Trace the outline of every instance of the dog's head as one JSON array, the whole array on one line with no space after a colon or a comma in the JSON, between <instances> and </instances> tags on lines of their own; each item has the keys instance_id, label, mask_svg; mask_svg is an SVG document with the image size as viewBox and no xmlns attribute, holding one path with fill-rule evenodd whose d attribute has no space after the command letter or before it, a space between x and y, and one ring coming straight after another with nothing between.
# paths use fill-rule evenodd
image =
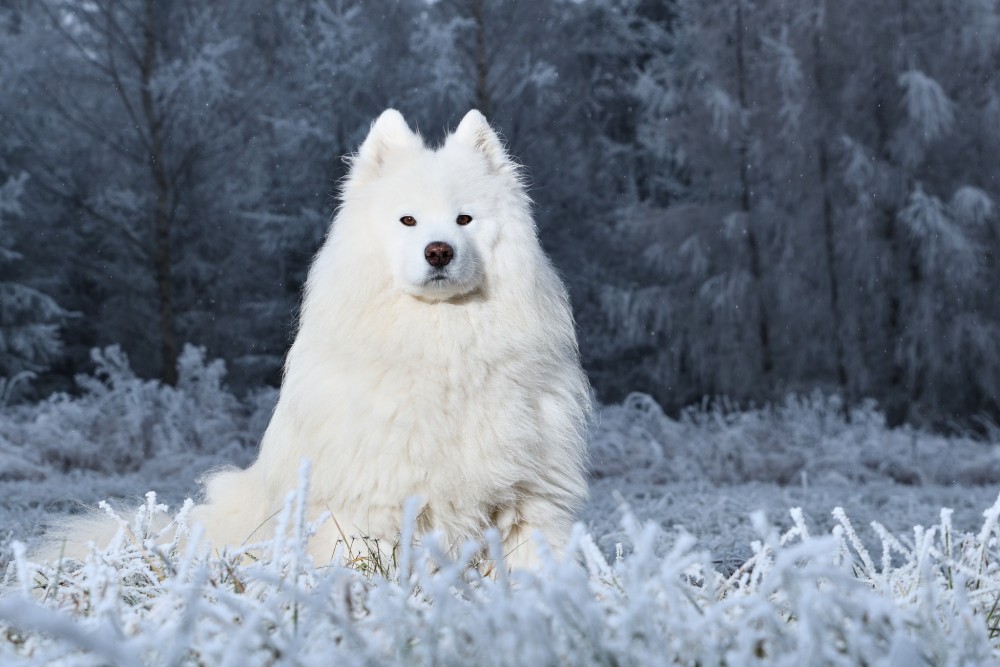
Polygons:
<instances>
[{"instance_id":1,"label":"dog's head","mask_svg":"<svg viewBox=\"0 0 1000 667\"><path fill-rule=\"evenodd\" d=\"M387 110L377 119L353 160L342 191L343 206L337 224L363 225L369 260L385 264L395 287L406 294L428 301L443 301L474 293L487 285L493 267L494 250L504 236L504 227L527 226L534 237L526 196L516 165L508 156L498 136L479 111L470 111L440 148L430 150L408 126L399 111Z\"/></svg>"}]
</instances>

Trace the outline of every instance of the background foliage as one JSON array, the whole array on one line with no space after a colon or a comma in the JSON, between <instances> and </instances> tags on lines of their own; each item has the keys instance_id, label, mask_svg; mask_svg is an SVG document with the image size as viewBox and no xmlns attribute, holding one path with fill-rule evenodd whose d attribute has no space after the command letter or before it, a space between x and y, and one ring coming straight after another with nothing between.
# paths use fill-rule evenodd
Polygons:
<instances>
[{"instance_id":1,"label":"background foliage","mask_svg":"<svg viewBox=\"0 0 1000 667\"><path fill-rule=\"evenodd\" d=\"M892 425L906 420L939 425L1000 413L1000 300L1000 223L996 210L1000 140L1000 10L994 0L803 1L759 0L391 1L278 0L13 0L0 6L0 348L4 400L71 388L74 373L92 368L89 349L118 343L140 376L178 383L177 359L188 341L227 361L232 385L242 391L276 380L294 325L299 289L333 211L343 155L355 148L380 110L395 106L433 142L474 105L486 113L530 171L542 239L572 289L586 367L602 400L620 400L630 389L649 392L671 413L708 395L759 403L815 388L840 394L846 406L874 397ZM23 371L40 374L32 384L12 382Z\"/></svg>"}]
</instances>

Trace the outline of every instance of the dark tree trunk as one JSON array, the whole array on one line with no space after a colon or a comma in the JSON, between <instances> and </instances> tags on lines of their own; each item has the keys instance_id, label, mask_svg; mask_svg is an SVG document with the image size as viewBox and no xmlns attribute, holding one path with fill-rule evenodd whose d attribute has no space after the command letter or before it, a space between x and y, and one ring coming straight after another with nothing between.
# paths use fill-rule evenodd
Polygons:
<instances>
[{"instance_id":1,"label":"dark tree trunk","mask_svg":"<svg viewBox=\"0 0 1000 667\"><path fill-rule=\"evenodd\" d=\"M882 399L887 423L891 428L905 423L909 415L909 400L905 382L907 369L904 361L903 338L905 333L904 306L906 271L905 242L898 227L899 202L895 194L884 188L878 210L881 220L882 249L887 254L885 275L880 276L886 307L884 355L887 373ZM874 116L878 158L886 165L892 164L892 157L889 146L890 138L889 102L882 91L891 90L891 80L884 73L874 79L875 98Z\"/></svg>"},{"instance_id":2,"label":"dark tree trunk","mask_svg":"<svg viewBox=\"0 0 1000 667\"><path fill-rule=\"evenodd\" d=\"M844 337L844 321L840 299L840 288L836 260L836 241L829 178L829 162L826 125L821 119L819 138L817 144L817 164L820 190L822 194L821 210L824 238L824 245L828 283L828 295L833 327L833 341L838 385L845 401L844 407L845 415L849 417L851 400L849 381L845 360L846 348ZM820 27L813 32L814 64L814 76L817 99L817 108L821 110L826 102L825 72Z\"/></svg>"},{"instance_id":3,"label":"dark tree trunk","mask_svg":"<svg viewBox=\"0 0 1000 667\"><path fill-rule=\"evenodd\" d=\"M749 144L748 129L743 127L740 134L738 150L740 190L740 209L745 218L747 247L749 255L750 273L754 282L758 317L757 331L760 350L761 370L765 385L769 385L769 379L774 366L771 345L769 320L763 291L763 270L759 245L752 217L751 186L749 172ZM747 111L747 99L744 48L744 21L742 0L738 0L736 8L736 24L735 47L737 89L738 100L741 111Z\"/></svg>"},{"instance_id":4,"label":"dark tree trunk","mask_svg":"<svg viewBox=\"0 0 1000 667\"><path fill-rule=\"evenodd\" d=\"M489 65L487 57L486 32L486 24L484 10L484 0L473 0L471 8L474 22L475 38L475 64L476 72L475 103L477 108L488 120L492 120L492 109L489 76Z\"/></svg>"},{"instance_id":5,"label":"dark tree trunk","mask_svg":"<svg viewBox=\"0 0 1000 667\"><path fill-rule=\"evenodd\" d=\"M171 240L172 216L170 205L171 188L164 161L164 151L162 131L162 121L157 112L150 85L153 73L156 43L154 31L155 19L155 0L145 0L143 57L141 65L141 103L149 137L148 165L154 184L154 208L153 212L154 238L152 257L158 297L158 320L160 339L161 379L168 385L176 385L178 378L177 370L178 346L173 300Z\"/></svg>"}]
</instances>

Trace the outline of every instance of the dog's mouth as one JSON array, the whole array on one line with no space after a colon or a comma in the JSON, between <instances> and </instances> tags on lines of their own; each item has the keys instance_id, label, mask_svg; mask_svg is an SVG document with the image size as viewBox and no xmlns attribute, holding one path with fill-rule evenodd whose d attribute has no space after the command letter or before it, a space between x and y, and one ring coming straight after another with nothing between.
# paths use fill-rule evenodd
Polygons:
<instances>
[{"instance_id":1,"label":"dog's mouth","mask_svg":"<svg viewBox=\"0 0 1000 667\"><path fill-rule=\"evenodd\" d=\"M476 289L479 283L479 276L473 271L469 271L469 266L454 262L446 266L436 267L426 267L418 280L408 281L404 289L412 295L430 302L438 302L451 299L458 296L466 294Z\"/></svg>"},{"instance_id":2,"label":"dog's mouth","mask_svg":"<svg viewBox=\"0 0 1000 667\"><path fill-rule=\"evenodd\" d=\"M438 269L430 272L424 276L423 282L418 285L413 285L409 291L411 295L420 300L430 303L439 303L443 301L452 301L466 298L478 290L478 285L468 278L453 271L442 270Z\"/></svg>"},{"instance_id":3,"label":"dog's mouth","mask_svg":"<svg viewBox=\"0 0 1000 667\"><path fill-rule=\"evenodd\" d=\"M452 267L433 267L428 273L424 284L438 284L455 282L455 277L454 272L449 270Z\"/></svg>"}]
</instances>

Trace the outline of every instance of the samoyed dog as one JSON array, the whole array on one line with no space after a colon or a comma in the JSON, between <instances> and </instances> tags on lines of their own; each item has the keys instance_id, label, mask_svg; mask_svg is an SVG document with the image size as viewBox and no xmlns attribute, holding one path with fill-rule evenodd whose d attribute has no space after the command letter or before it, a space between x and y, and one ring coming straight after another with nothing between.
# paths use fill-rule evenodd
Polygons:
<instances>
[{"instance_id":1,"label":"samoyed dog","mask_svg":"<svg viewBox=\"0 0 1000 667\"><path fill-rule=\"evenodd\" d=\"M280 395L256 461L248 469L217 472L207 480L204 503L194 508L189 522L203 525L206 538L217 550L270 539L287 495L299 485L300 461L309 460L308 517L332 514L309 543L315 562L330 562L340 544L358 538L389 546L398 542L406 499L417 498L416 534L434 532L452 549L494 527L499 531L508 567L530 567L536 560L539 539L558 553L587 494L585 430L590 408L589 385L581 368L568 294L540 245L520 171L482 114L471 110L439 148L428 148L397 111L388 109L377 119L351 163L331 229L308 274L298 333L288 355ZM76 532L57 537L70 554L93 537Z\"/></svg>"}]
</instances>

